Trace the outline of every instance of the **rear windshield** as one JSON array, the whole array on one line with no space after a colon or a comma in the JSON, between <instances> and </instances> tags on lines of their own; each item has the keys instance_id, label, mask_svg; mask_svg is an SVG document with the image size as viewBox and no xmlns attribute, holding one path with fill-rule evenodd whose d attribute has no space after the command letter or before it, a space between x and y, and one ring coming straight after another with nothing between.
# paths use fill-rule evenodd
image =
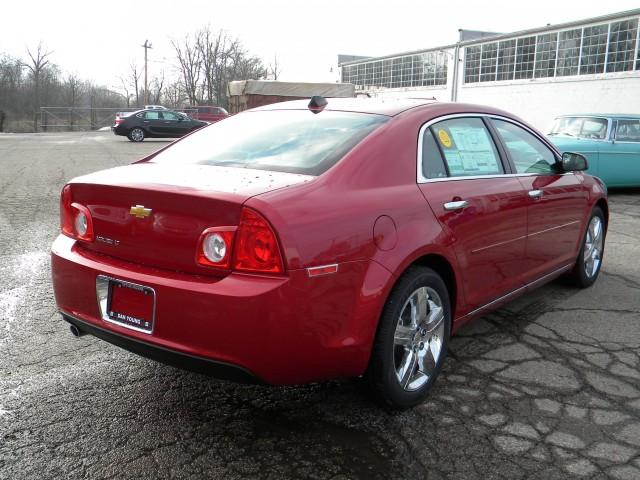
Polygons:
<instances>
[{"instance_id":1,"label":"rear windshield","mask_svg":"<svg viewBox=\"0 0 640 480\"><path fill-rule=\"evenodd\" d=\"M359 113L326 111L316 114L306 110L275 110L244 113L227 118L195 133L158 154L150 161L156 163L193 164L217 166L227 166L314 175L320 175L333 165L369 133L387 120L387 116Z\"/></svg>"}]
</instances>

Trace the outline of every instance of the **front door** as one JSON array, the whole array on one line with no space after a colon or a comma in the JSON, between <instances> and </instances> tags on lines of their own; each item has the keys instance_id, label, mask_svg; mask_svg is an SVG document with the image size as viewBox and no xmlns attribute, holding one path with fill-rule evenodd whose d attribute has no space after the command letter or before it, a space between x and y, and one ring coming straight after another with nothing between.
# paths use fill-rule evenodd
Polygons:
<instances>
[{"instance_id":1,"label":"front door","mask_svg":"<svg viewBox=\"0 0 640 480\"><path fill-rule=\"evenodd\" d=\"M532 132L510 121L493 118L492 122L501 138L527 196L528 208L528 224L526 246L526 281L531 282L545 275L570 264L575 260L579 243L584 227L582 223L589 196L582 185L582 174L568 173L561 173L555 153Z\"/></svg>"},{"instance_id":2,"label":"front door","mask_svg":"<svg viewBox=\"0 0 640 480\"><path fill-rule=\"evenodd\" d=\"M462 276L468 310L476 309L522 286L523 264L527 226L527 197L521 184L516 177L505 175L505 165L482 118L465 116L442 121L423 129L421 133L423 179L419 186L437 218L450 236Z\"/></svg>"},{"instance_id":3,"label":"front door","mask_svg":"<svg viewBox=\"0 0 640 480\"><path fill-rule=\"evenodd\" d=\"M615 123L614 131L612 135L614 139L612 143L603 144L600 153L600 164L601 178L608 184L618 186L637 186L640 182L640 119L618 119Z\"/></svg>"}]
</instances>

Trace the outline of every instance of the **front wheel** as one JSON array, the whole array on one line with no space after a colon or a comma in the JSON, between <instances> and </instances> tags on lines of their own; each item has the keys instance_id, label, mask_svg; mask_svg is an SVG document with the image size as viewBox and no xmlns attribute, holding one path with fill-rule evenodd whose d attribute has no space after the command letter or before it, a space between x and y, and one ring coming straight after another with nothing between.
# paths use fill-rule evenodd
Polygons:
<instances>
[{"instance_id":1,"label":"front wheel","mask_svg":"<svg viewBox=\"0 0 640 480\"><path fill-rule=\"evenodd\" d=\"M448 291L441 277L432 269L421 267L411 267L401 278L393 290L384 308L374 345L367 375L370 384L377 397L388 406L395 408L407 408L418 404L425 398L441 369L445 357L451 330L451 311Z\"/></svg>"},{"instance_id":2,"label":"front wheel","mask_svg":"<svg viewBox=\"0 0 640 480\"><path fill-rule=\"evenodd\" d=\"M596 280L599 274L601 268L604 250L606 231L604 215L600 207L595 207L591 214L576 263L571 274L571 279L575 285L581 288L585 288L591 286Z\"/></svg>"},{"instance_id":3,"label":"front wheel","mask_svg":"<svg viewBox=\"0 0 640 480\"><path fill-rule=\"evenodd\" d=\"M145 133L143 129L136 127L131 130L128 135L129 140L130 140L134 142L141 142L143 141L145 137Z\"/></svg>"}]
</instances>

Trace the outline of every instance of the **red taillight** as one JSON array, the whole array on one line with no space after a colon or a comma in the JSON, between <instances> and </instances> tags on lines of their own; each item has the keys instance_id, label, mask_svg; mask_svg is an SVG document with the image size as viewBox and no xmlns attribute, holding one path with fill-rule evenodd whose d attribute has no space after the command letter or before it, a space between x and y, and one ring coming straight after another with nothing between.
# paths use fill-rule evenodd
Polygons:
<instances>
[{"instance_id":1,"label":"red taillight","mask_svg":"<svg viewBox=\"0 0 640 480\"><path fill-rule=\"evenodd\" d=\"M66 185L62 190L60 204L60 221L62 233L72 238L90 242L94 241L94 235L91 215L87 207L73 202L70 185Z\"/></svg>"},{"instance_id":2,"label":"red taillight","mask_svg":"<svg viewBox=\"0 0 640 480\"><path fill-rule=\"evenodd\" d=\"M235 242L233 268L238 271L272 273L280 273L284 271L280 249L275 233L267 221L259 213L244 207L241 214L240 224L237 231Z\"/></svg>"},{"instance_id":3,"label":"red taillight","mask_svg":"<svg viewBox=\"0 0 640 480\"><path fill-rule=\"evenodd\" d=\"M233 240L237 227L214 227L207 229L202 233L198 242L196 257L196 262L201 265L220 268L229 268L232 254Z\"/></svg>"},{"instance_id":4,"label":"red taillight","mask_svg":"<svg viewBox=\"0 0 640 480\"><path fill-rule=\"evenodd\" d=\"M61 230L64 234L72 237L74 236L73 229L73 215L71 206L72 202L71 189L70 185L65 185L62 190L61 194L60 205L60 224Z\"/></svg>"}]
</instances>

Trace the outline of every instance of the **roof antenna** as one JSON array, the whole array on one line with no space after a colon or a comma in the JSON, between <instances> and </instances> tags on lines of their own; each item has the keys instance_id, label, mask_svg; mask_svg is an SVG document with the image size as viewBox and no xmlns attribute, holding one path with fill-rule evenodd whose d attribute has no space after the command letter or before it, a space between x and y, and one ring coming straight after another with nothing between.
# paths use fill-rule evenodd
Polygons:
<instances>
[{"instance_id":1,"label":"roof antenna","mask_svg":"<svg viewBox=\"0 0 640 480\"><path fill-rule=\"evenodd\" d=\"M321 96L312 96L312 97L308 105L308 109L315 114L320 113L325 108L328 103L326 99Z\"/></svg>"}]
</instances>

